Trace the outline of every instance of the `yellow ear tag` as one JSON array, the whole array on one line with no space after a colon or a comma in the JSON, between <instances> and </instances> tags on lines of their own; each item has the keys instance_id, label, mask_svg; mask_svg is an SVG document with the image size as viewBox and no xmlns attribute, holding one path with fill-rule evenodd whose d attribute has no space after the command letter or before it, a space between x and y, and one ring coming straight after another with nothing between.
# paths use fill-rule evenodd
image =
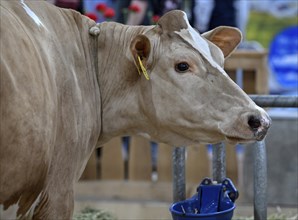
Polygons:
<instances>
[{"instance_id":1,"label":"yellow ear tag","mask_svg":"<svg viewBox=\"0 0 298 220\"><path fill-rule=\"evenodd\" d=\"M140 58L140 56L138 56L138 59L141 70L142 71L144 75L147 80L151 80L150 79L145 67L144 66Z\"/></svg>"}]
</instances>

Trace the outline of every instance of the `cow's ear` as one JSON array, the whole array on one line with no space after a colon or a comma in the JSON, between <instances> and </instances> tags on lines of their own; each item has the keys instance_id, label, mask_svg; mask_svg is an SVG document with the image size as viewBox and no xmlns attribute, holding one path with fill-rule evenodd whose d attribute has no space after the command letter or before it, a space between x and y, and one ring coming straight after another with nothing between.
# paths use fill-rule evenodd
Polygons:
<instances>
[{"instance_id":1,"label":"cow's ear","mask_svg":"<svg viewBox=\"0 0 298 220\"><path fill-rule=\"evenodd\" d=\"M202 35L203 37L207 39L213 43L221 49L223 53L225 58L227 58L237 47L238 46L242 39L242 35L239 29L231 27L221 26L214 29L203 34Z\"/></svg>"},{"instance_id":2,"label":"cow's ear","mask_svg":"<svg viewBox=\"0 0 298 220\"><path fill-rule=\"evenodd\" d=\"M150 41L145 35L141 34L138 34L132 41L130 47L130 49L132 53L134 61L139 71L144 72L143 70L147 68L149 56L151 48Z\"/></svg>"}]
</instances>

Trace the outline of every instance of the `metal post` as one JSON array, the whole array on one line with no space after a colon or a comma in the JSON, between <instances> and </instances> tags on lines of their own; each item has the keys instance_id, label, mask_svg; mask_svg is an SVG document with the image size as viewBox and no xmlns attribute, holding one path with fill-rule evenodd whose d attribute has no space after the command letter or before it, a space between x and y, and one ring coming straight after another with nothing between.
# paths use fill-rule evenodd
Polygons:
<instances>
[{"instance_id":1,"label":"metal post","mask_svg":"<svg viewBox=\"0 0 298 220\"><path fill-rule=\"evenodd\" d=\"M172 156L173 178L173 202L176 202L181 201L186 199L186 193L185 174L185 147L175 147L173 150Z\"/></svg>"},{"instance_id":2,"label":"metal post","mask_svg":"<svg viewBox=\"0 0 298 220\"><path fill-rule=\"evenodd\" d=\"M262 107L298 107L298 96L284 95L250 95L250 98L258 105Z\"/></svg>"},{"instance_id":3,"label":"metal post","mask_svg":"<svg viewBox=\"0 0 298 220\"><path fill-rule=\"evenodd\" d=\"M226 160L225 151L225 147L224 143L217 143L219 144L214 144L212 147L212 170L213 180L217 181L218 182L222 182L226 177Z\"/></svg>"},{"instance_id":4,"label":"metal post","mask_svg":"<svg viewBox=\"0 0 298 220\"><path fill-rule=\"evenodd\" d=\"M267 219L267 165L266 150L265 141L263 140L264 141L257 142L253 145L254 155L254 209L254 219L257 220L262 220Z\"/></svg>"}]
</instances>

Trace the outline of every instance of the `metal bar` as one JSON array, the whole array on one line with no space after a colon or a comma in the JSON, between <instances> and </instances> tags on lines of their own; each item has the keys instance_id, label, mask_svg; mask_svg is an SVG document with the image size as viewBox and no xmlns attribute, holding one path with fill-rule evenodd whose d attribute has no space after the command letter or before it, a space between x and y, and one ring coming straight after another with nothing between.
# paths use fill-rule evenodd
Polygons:
<instances>
[{"instance_id":1,"label":"metal bar","mask_svg":"<svg viewBox=\"0 0 298 220\"><path fill-rule=\"evenodd\" d=\"M262 107L298 107L298 96L284 95L250 95L250 98L258 105Z\"/></svg>"},{"instance_id":2,"label":"metal bar","mask_svg":"<svg viewBox=\"0 0 298 220\"><path fill-rule=\"evenodd\" d=\"M222 182L226 177L226 162L225 147L224 143L217 143L219 144L214 144L212 147L212 170L213 180L217 181L218 182Z\"/></svg>"},{"instance_id":3,"label":"metal bar","mask_svg":"<svg viewBox=\"0 0 298 220\"><path fill-rule=\"evenodd\" d=\"M185 147L175 147L173 150L172 156L173 176L173 202L176 202L181 201L186 199L186 192L185 173Z\"/></svg>"},{"instance_id":4,"label":"metal bar","mask_svg":"<svg viewBox=\"0 0 298 220\"><path fill-rule=\"evenodd\" d=\"M253 145L254 149L254 203L254 219L257 220L262 220L267 219L267 165L266 150L265 141L263 140L264 141L257 142Z\"/></svg>"}]
</instances>

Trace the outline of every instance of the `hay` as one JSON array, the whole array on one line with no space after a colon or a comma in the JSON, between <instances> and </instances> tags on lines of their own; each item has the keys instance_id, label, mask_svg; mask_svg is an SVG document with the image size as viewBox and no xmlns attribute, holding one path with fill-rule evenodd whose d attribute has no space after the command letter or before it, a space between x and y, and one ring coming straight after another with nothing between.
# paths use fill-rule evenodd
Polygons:
<instances>
[{"instance_id":1,"label":"hay","mask_svg":"<svg viewBox=\"0 0 298 220\"><path fill-rule=\"evenodd\" d=\"M89 207L87 207L84 209L79 213L74 216L73 220L117 220L117 218L110 213L101 210L97 210Z\"/></svg>"},{"instance_id":2,"label":"hay","mask_svg":"<svg viewBox=\"0 0 298 220\"><path fill-rule=\"evenodd\" d=\"M110 213L102 210L99 210L88 207L87 207L84 209L79 213L74 216L73 220L117 220L117 218ZM268 216L267 220L298 220L298 215L297 213L293 214L294 213L290 213L284 214L286 213L277 212L279 213L272 214ZM236 220L254 220L254 217L245 217L235 216L231 219Z\"/></svg>"}]
</instances>

